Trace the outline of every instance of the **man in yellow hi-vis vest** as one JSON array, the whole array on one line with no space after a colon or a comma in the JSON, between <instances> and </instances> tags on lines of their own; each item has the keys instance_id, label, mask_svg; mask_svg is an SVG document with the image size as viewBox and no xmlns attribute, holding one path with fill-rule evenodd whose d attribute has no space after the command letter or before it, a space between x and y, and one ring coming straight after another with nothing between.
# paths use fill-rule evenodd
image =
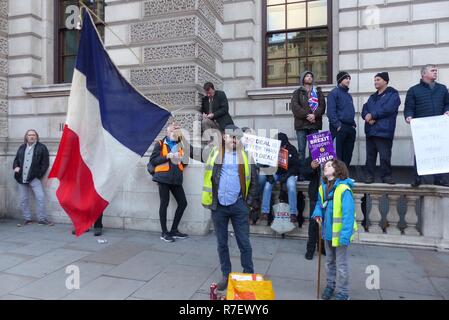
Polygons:
<instances>
[{"instance_id":1,"label":"man in yellow hi-vis vest","mask_svg":"<svg viewBox=\"0 0 449 320\"><path fill-rule=\"evenodd\" d=\"M318 198L312 218L317 220L319 224L323 223L322 234L325 243L326 253L326 261L327 285L322 295L323 300L330 300L336 290L335 300L349 300L348 247L358 229L357 228L354 199L352 194L353 180L348 178L348 170L346 166L342 161L336 160L328 160L323 167L323 182L319 189L319 193Z\"/></svg>"},{"instance_id":2,"label":"man in yellow hi-vis vest","mask_svg":"<svg viewBox=\"0 0 449 320\"><path fill-rule=\"evenodd\" d=\"M229 274L232 270L228 245L228 225L230 219L241 255L241 262L244 273L254 273L254 269L252 257L252 249L249 237L249 210L254 200L257 196L257 176L255 166L241 144L240 139L243 135L242 131L234 125L227 125L223 137L221 147L213 146L207 154L203 153L201 160L206 163L203 184L202 205L212 211L212 218L217 239L218 253L223 277L218 284L218 290L226 289ZM194 154L192 147L190 155Z\"/></svg>"}]
</instances>

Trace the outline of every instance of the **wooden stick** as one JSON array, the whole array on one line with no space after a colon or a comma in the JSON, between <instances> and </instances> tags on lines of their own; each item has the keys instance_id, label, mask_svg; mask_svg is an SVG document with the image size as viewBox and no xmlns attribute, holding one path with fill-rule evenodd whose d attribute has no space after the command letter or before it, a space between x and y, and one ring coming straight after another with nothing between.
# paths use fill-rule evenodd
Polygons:
<instances>
[{"instance_id":1,"label":"wooden stick","mask_svg":"<svg viewBox=\"0 0 449 320\"><path fill-rule=\"evenodd\" d=\"M321 299L320 298L320 280L321 262L322 245L321 242L321 234L322 230L321 229L321 223L319 223L317 222L319 227L319 231L318 240L319 240L318 247L318 265L317 288L317 300Z\"/></svg>"}]
</instances>

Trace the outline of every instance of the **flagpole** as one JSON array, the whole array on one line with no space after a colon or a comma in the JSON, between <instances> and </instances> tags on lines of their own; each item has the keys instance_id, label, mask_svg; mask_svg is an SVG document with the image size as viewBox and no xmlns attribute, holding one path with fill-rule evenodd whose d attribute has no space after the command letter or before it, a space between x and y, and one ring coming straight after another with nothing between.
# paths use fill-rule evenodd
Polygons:
<instances>
[{"instance_id":1,"label":"flagpole","mask_svg":"<svg viewBox=\"0 0 449 320\"><path fill-rule=\"evenodd\" d=\"M126 49L130 50L131 52L136 58L140 65L144 66L144 68L147 68L144 64L143 62L131 48L129 48L128 44L108 26L104 20L102 19L81 0L79 0L79 4L81 8L80 12L81 18L82 21L82 17L81 10L84 9L86 10L105 26L112 34L116 36L119 41L126 47ZM162 93L161 87L159 86L157 82L153 81L151 81L156 87L157 90L161 93ZM169 100L167 106L174 107L174 106ZM174 113L170 112L171 116L174 118L173 114ZM184 108L182 108L175 110L177 111ZM140 92L137 88L135 89ZM166 107L165 109L168 111Z\"/></svg>"}]
</instances>

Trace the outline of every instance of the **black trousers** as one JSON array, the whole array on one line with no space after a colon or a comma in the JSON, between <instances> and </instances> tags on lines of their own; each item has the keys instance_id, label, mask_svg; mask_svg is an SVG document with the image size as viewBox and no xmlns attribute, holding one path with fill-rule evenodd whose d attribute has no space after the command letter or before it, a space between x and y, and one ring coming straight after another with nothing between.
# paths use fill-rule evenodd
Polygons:
<instances>
[{"instance_id":1,"label":"black trousers","mask_svg":"<svg viewBox=\"0 0 449 320\"><path fill-rule=\"evenodd\" d=\"M380 174L382 179L388 177L392 175L391 162L393 140L385 138L377 137L366 137L366 170L369 177L375 177L375 169L376 165L377 155L379 152L380 162Z\"/></svg>"},{"instance_id":2,"label":"black trousers","mask_svg":"<svg viewBox=\"0 0 449 320\"><path fill-rule=\"evenodd\" d=\"M348 125L342 124L341 128L337 133L337 130L333 128L331 134L335 138L336 142L336 148L337 158L345 163L348 168L351 162L355 143L356 137L356 131L353 127Z\"/></svg>"},{"instance_id":3,"label":"black trousers","mask_svg":"<svg viewBox=\"0 0 449 320\"><path fill-rule=\"evenodd\" d=\"M310 219L309 221L308 234L307 246L306 248L307 252L313 254L317 248L319 243L319 226L315 219ZM311 200L309 201L310 209L310 217L311 217L316 204L316 202ZM324 243L323 239L322 242L322 251L325 252Z\"/></svg>"},{"instance_id":4,"label":"black trousers","mask_svg":"<svg viewBox=\"0 0 449 320\"><path fill-rule=\"evenodd\" d=\"M94 224L94 228L103 228L102 220L103 216L103 212L99 217Z\"/></svg>"},{"instance_id":5,"label":"black trousers","mask_svg":"<svg viewBox=\"0 0 449 320\"><path fill-rule=\"evenodd\" d=\"M170 190L173 195L178 205L175 214L174 220L170 231L177 231L178 226L185 210L187 206L187 201L183 187L180 185L167 184L159 183L160 206L159 213L160 220L162 232L167 232L167 208L169 204L170 194Z\"/></svg>"}]
</instances>

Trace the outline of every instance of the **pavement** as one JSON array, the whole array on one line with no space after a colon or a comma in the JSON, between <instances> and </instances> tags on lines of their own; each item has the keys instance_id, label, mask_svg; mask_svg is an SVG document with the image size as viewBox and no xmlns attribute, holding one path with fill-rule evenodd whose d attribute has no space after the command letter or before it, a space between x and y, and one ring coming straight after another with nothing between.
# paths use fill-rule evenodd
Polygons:
<instances>
[{"instance_id":1,"label":"pavement","mask_svg":"<svg viewBox=\"0 0 449 320\"><path fill-rule=\"evenodd\" d=\"M134 300L138 299L165 300L209 300L209 285L221 278L214 233L204 236L193 236L170 244L159 240L160 233L113 229L105 228L103 236L94 238L92 230L78 238L71 234L71 225L59 224L52 227L34 224L20 228L16 227L18 221L1 219L0 224L0 300L40 299L51 300L95 299ZM349 252L351 300L417 300L426 299L434 300L449 299L449 254L430 250L376 246L353 244ZM316 299L317 256L311 261L304 259L306 241L297 239L251 236L255 272L260 273L272 281L277 300L312 300ZM233 271L241 272L239 252L235 239L231 234L229 240ZM379 274L379 288L368 289L366 284L376 284L370 277ZM321 288L325 286L324 258L322 259ZM99 243L97 239L106 239L107 243ZM79 274L79 290L77 286L76 274ZM374 274L370 275L370 270L375 270Z\"/></svg>"}]
</instances>

